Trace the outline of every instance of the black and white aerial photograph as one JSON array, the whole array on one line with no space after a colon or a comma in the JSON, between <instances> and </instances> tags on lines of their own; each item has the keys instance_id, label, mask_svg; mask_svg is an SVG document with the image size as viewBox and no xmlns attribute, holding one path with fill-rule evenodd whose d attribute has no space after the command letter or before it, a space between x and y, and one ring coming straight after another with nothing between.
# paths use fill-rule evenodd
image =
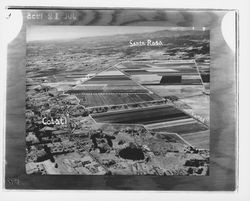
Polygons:
<instances>
[{"instance_id":1,"label":"black and white aerial photograph","mask_svg":"<svg viewBox=\"0 0 250 201\"><path fill-rule=\"evenodd\" d=\"M26 107L25 111L26 129L26 150L25 163L26 173L30 175L140 175L177 176L209 176L210 98L210 31L205 27L172 27L142 26L61 26L33 25L26 28Z\"/></svg>"}]
</instances>

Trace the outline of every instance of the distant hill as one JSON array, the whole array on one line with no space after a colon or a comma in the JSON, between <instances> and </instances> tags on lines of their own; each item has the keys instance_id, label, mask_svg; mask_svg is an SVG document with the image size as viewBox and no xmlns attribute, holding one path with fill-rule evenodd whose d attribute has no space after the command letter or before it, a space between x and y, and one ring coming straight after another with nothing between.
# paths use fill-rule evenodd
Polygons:
<instances>
[{"instance_id":1,"label":"distant hill","mask_svg":"<svg viewBox=\"0 0 250 201\"><path fill-rule=\"evenodd\" d=\"M162 31L150 32L141 33L125 34L120 34L104 36L100 36L86 37L74 39L61 40L45 41L33 41L29 43L65 43L78 43L76 44L94 41L97 42L97 41L104 42L118 42L133 40L139 40L167 38L177 38L183 36L191 36L191 38L196 38L197 36L200 40L200 38L209 39L209 31L187 30L183 31L175 30L160 30Z\"/></svg>"}]
</instances>

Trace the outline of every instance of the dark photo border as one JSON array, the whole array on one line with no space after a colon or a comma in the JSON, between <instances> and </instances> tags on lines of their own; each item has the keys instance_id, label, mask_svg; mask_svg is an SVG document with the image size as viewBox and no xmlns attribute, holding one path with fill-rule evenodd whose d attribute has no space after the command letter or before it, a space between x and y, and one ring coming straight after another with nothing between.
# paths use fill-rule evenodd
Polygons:
<instances>
[{"instance_id":1,"label":"dark photo border","mask_svg":"<svg viewBox=\"0 0 250 201\"><path fill-rule=\"evenodd\" d=\"M237 157L236 153L237 141L237 64L237 52L233 53L224 40L221 29L221 23L224 16L229 10L172 9L127 9L121 8L117 9L97 8L93 9L73 8L69 9L63 8L24 8L12 7L8 9L21 9L23 14L23 25L21 30L17 37L8 45L7 66L6 113L5 156L6 163L5 168L5 189L41 189L100 190L189 190L218 191L233 191L236 187L236 169ZM110 26L154 26L177 27L207 27L210 31L210 91L210 163L209 176L103 176L65 175L27 175L25 171L25 107L26 73L25 69L26 63L26 27L33 25L55 25ZM77 20L48 20L48 18L39 19L39 17L33 19L28 17L29 14L41 14L46 17L51 13L57 13L61 16L66 14L73 13L77 16ZM236 23L239 16L235 10Z\"/></svg>"}]
</instances>

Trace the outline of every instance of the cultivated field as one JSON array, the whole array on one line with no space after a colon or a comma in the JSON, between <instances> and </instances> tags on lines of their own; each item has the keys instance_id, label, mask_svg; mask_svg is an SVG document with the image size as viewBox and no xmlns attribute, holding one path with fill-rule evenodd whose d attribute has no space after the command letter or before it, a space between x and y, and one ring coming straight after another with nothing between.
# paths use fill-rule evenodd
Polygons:
<instances>
[{"instance_id":1,"label":"cultivated field","mask_svg":"<svg viewBox=\"0 0 250 201\"><path fill-rule=\"evenodd\" d=\"M147 101L160 100L160 98L156 96L152 96L152 94L144 93L91 93L93 94L86 93L83 93L79 94L75 94L78 98L80 100L80 104L81 104L87 107L106 106L110 105L114 105L127 104L143 102Z\"/></svg>"},{"instance_id":2,"label":"cultivated field","mask_svg":"<svg viewBox=\"0 0 250 201\"><path fill-rule=\"evenodd\" d=\"M146 88L137 83L117 69L115 68L110 68L106 70L99 73L93 77L65 92L65 93L72 94L76 95L80 101L80 103L86 107L90 107L110 105L114 105L134 103L151 101L155 100L159 100L163 99Z\"/></svg>"},{"instance_id":3,"label":"cultivated field","mask_svg":"<svg viewBox=\"0 0 250 201\"><path fill-rule=\"evenodd\" d=\"M116 123L124 123L128 124L129 123L144 124L144 125L162 122L171 121L178 119L184 119L189 118L191 117L187 115L181 111L171 106L168 106L164 105L162 106L157 106L145 108L137 109L133 109L121 111L108 112L108 113L93 114L92 116L97 122Z\"/></svg>"},{"instance_id":4,"label":"cultivated field","mask_svg":"<svg viewBox=\"0 0 250 201\"><path fill-rule=\"evenodd\" d=\"M202 85L202 81L198 71L198 69L193 59L186 63L170 61L166 60L161 62L153 62L145 64L145 63L140 64L140 62L133 62L129 63L127 62L123 63L118 66L123 72L131 76L131 78L137 80L141 84L149 85L153 84L162 85Z\"/></svg>"},{"instance_id":5,"label":"cultivated field","mask_svg":"<svg viewBox=\"0 0 250 201\"><path fill-rule=\"evenodd\" d=\"M174 96L180 98L190 97L191 96L202 95L204 90L202 85L184 85L186 86L180 85L147 85L146 87L150 90L162 97Z\"/></svg>"}]
</instances>

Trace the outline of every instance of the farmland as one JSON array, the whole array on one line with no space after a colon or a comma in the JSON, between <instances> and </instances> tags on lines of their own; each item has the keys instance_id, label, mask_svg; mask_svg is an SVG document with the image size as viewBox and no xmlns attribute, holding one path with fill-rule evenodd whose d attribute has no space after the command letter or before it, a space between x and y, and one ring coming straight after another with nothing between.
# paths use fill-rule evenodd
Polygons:
<instances>
[{"instance_id":1,"label":"farmland","mask_svg":"<svg viewBox=\"0 0 250 201\"><path fill-rule=\"evenodd\" d=\"M155 93L162 97L169 96L175 96L181 98L198 95L205 93L209 93L209 64L204 62L199 62L198 64L193 60L154 60L144 62L146 61L141 62L137 61L129 62L124 62L118 65L118 66L124 73L128 75L133 79Z\"/></svg>"},{"instance_id":2,"label":"farmland","mask_svg":"<svg viewBox=\"0 0 250 201\"><path fill-rule=\"evenodd\" d=\"M155 97L150 94L146 93L94 93L90 94L88 93L84 93L82 94L76 94L76 96L80 99L80 103L85 106L88 107L100 106L111 105L115 105L126 104L142 102L156 100Z\"/></svg>"},{"instance_id":3,"label":"farmland","mask_svg":"<svg viewBox=\"0 0 250 201\"><path fill-rule=\"evenodd\" d=\"M93 77L87 80L80 85L78 85L70 90L69 90L64 93L70 94L74 94L80 101L80 103L86 107L100 106L104 105L114 105L134 103L140 102L144 102L163 99L161 97L155 94L146 88L140 85L128 77L116 68L111 68L99 73Z\"/></svg>"},{"instance_id":4,"label":"farmland","mask_svg":"<svg viewBox=\"0 0 250 201\"><path fill-rule=\"evenodd\" d=\"M152 61L151 63L147 62L147 64L139 65L139 62L133 62L128 65L128 61L124 64L122 63L118 66L123 72L131 76L132 79L137 79L140 84L144 84L148 85L152 84L165 85L202 85L202 81L200 76L195 62L191 60L181 62L175 61L177 62L171 61L166 61L162 62ZM129 68L125 67L129 66Z\"/></svg>"},{"instance_id":5,"label":"farmland","mask_svg":"<svg viewBox=\"0 0 250 201\"><path fill-rule=\"evenodd\" d=\"M138 109L134 109L122 111L112 112L91 115L97 122L120 123L129 123L146 124L144 125L150 124L169 121L177 119L182 119L189 118L189 116L177 109L173 107L164 105L164 106L151 107L147 108Z\"/></svg>"},{"instance_id":6,"label":"farmland","mask_svg":"<svg viewBox=\"0 0 250 201\"><path fill-rule=\"evenodd\" d=\"M75 39L30 41L27 48L26 83L26 155L25 160L27 174L103 175L158 175L162 176L179 175L189 175L204 176L209 174L209 125L205 124L209 121L209 85L210 79L209 32L200 30L156 30L152 32L117 34L102 36L89 36ZM129 40L144 40L149 39L162 41L163 47L129 47ZM98 27L103 30L112 27ZM206 123L200 120L206 118Z\"/></svg>"},{"instance_id":7,"label":"farmland","mask_svg":"<svg viewBox=\"0 0 250 201\"><path fill-rule=\"evenodd\" d=\"M183 98L193 96L193 97L202 95L203 93L203 86L199 85L184 85L186 86L180 85L147 85L147 88L162 97L173 96L180 97L178 98Z\"/></svg>"}]
</instances>

